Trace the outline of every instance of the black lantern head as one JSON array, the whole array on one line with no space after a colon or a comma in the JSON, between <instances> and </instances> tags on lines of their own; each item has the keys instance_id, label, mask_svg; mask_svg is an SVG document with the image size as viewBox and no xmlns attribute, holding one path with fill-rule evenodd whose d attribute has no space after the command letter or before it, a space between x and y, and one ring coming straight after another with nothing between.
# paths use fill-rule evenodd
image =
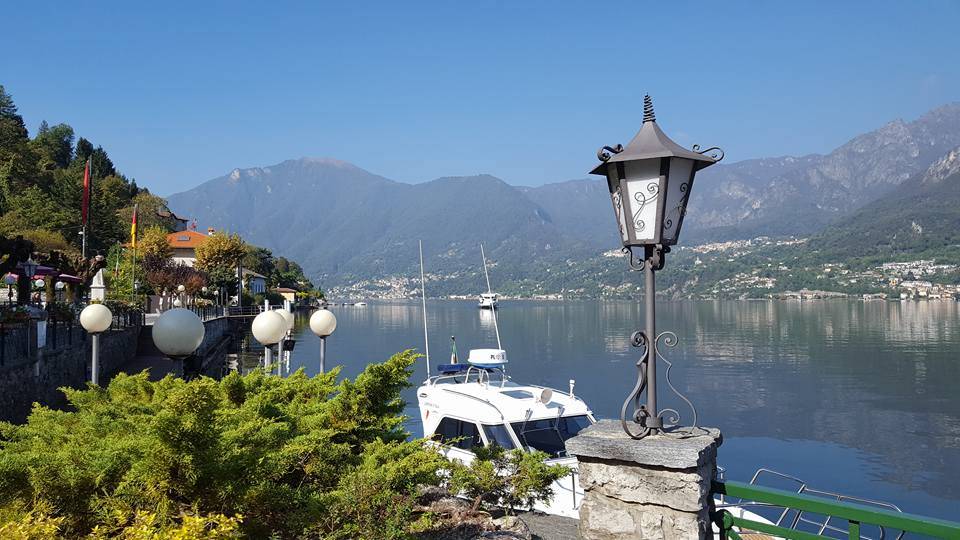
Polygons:
<instances>
[{"instance_id":1,"label":"black lantern head","mask_svg":"<svg viewBox=\"0 0 960 540\"><path fill-rule=\"evenodd\" d=\"M664 134L656 123L651 99L648 94L644 99L644 121L640 130L627 146L605 147L598 152L598 158L603 162L592 170L591 174L605 175L624 247L655 245L669 246L676 244L696 172L721 160L724 154L717 147L702 151L696 146L691 150L683 148Z\"/></svg>"}]
</instances>

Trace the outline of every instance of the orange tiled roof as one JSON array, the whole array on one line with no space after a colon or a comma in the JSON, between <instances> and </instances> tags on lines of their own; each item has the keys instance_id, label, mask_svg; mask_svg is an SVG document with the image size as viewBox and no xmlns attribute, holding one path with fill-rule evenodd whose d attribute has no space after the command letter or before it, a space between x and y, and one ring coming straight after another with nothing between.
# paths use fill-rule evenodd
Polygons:
<instances>
[{"instance_id":1,"label":"orange tiled roof","mask_svg":"<svg viewBox=\"0 0 960 540\"><path fill-rule=\"evenodd\" d=\"M207 235L190 230L168 233L167 237L168 244L173 248L195 248L203 242L207 237Z\"/></svg>"}]
</instances>

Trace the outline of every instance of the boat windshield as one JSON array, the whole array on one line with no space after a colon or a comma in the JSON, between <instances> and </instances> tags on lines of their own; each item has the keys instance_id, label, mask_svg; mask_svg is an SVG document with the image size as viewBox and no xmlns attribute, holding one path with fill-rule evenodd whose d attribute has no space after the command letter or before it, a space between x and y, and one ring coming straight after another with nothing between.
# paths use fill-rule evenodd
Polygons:
<instances>
[{"instance_id":1,"label":"boat windshield","mask_svg":"<svg viewBox=\"0 0 960 540\"><path fill-rule=\"evenodd\" d=\"M505 425L503 424L499 424L495 425L482 425L485 434L490 444L496 444L507 450L515 448L515 445Z\"/></svg>"},{"instance_id":2,"label":"boat windshield","mask_svg":"<svg viewBox=\"0 0 960 540\"><path fill-rule=\"evenodd\" d=\"M526 421L511 424L522 445L527 448L544 452L555 458L566 456L565 441L574 436L582 430L590 425L590 419L585 415L573 416Z\"/></svg>"}]
</instances>

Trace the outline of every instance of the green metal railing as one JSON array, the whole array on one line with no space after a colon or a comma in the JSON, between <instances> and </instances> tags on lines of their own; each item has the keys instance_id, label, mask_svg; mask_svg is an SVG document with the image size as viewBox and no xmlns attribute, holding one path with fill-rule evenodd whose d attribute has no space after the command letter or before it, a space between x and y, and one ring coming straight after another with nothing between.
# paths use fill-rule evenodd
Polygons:
<instances>
[{"instance_id":1,"label":"green metal railing","mask_svg":"<svg viewBox=\"0 0 960 540\"><path fill-rule=\"evenodd\" d=\"M713 482L712 493L736 498L763 506L790 509L796 512L817 514L847 521L847 533L850 540L861 540L861 528L868 525L878 527L883 538L885 530L900 531L947 539L960 539L960 523L882 509L846 502L838 502L814 496L739 482ZM832 537L738 517L725 509L720 509L712 516L724 539L742 540L741 535L735 529L758 532L781 538L799 540L812 540Z\"/></svg>"}]
</instances>

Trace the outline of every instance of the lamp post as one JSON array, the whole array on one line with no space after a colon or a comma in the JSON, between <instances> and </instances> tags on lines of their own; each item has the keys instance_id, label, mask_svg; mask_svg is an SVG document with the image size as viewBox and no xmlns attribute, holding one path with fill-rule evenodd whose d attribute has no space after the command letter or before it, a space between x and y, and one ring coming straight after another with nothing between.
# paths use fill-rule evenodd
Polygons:
<instances>
[{"instance_id":1,"label":"lamp post","mask_svg":"<svg viewBox=\"0 0 960 540\"><path fill-rule=\"evenodd\" d=\"M603 147L596 153L601 162L590 173L606 177L624 251L629 254L630 269L645 271L645 330L634 332L631 343L644 351L637 365L637 382L622 406L620 418L624 431L634 439L664 432L663 418L666 412L671 423L678 423L681 415L674 409L659 410L657 404L657 358L668 364L665 376L668 386L693 409L693 425L696 426L696 410L690 401L673 387L669 377L671 363L657 350L660 342L669 347L676 346L677 336L671 332L656 333L655 316L655 273L663 268L666 254L678 239L696 172L721 160L724 152L716 147L701 150L696 144L691 151L681 147L662 132L656 122L651 98L648 94L644 99L644 115L641 129L625 148L620 145ZM634 409L631 419L638 430L633 431L627 421L627 410L632 400ZM643 258L638 260L635 249L643 248ZM641 404L641 395L646 388L646 404Z\"/></svg>"},{"instance_id":2,"label":"lamp post","mask_svg":"<svg viewBox=\"0 0 960 540\"><path fill-rule=\"evenodd\" d=\"M184 364L187 359L192 357L204 339L205 333L204 325L198 316L190 310L182 308L174 308L163 313L155 322L152 329L152 337L155 345L161 352L175 361L179 361L185 379L187 375Z\"/></svg>"},{"instance_id":3,"label":"lamp post","mask_svg":"<svg viewBox=\"0 0 960 540\"><path fill-rule=\"evenodd\" d=\"M112 320L112 314L108 307L101 304L90 304L81 311L79 318L81 326L91 335L92 348L91 353L91 382L95 385L99 385L99 334L105 331L110 327Z\"/></svg>"},{"instance_id":4,"label":"lamp post","mask_svg":"<svg viewBox=\"0 0 960 540\"><path fill-rule=\"evenodd\" d=\"M251 331L253 335L264 347L264 359L265 367L272 363L272 352L271 347L281 341L287 329L286 322L282 316L276 312L267 310L257 315L254 319L251 326Z\"/></svg>"},{"instance_id":5,"label":"lamp post","mask_svg":"<svg viewBox=\"0 0 960 540\"><path fill-rule=\"evenodd\" d=\"M54 286L56 292L56 296L55 301L58 302L62 301L61 296L63 290L65 286L64 282L58 280Z\"/></svg>"},{"instance_id":6,"label":"lamp post","mask_svg":"<svg viewBox=\"0 0 960 540\"><path fill-rule=\"evenodd\" d=\"M11 273L9 273L4 276L4 283L8 285L8 305L12 305L13 301L13 285L17 283L18 279L16 275Z\"/></svg>"},{"instance_id":7,"label":"lamp post","mask_svg":"<svg viewBox=\"0 0 960 540\"><path fill-rule=\"evenodd\" d=\"M292 313L287 308L283 308L275 311L284 319L285 327L284 337L281 339L279 348L281 364L286 366L289 372L289 363L290 351L285 349L289 348L287 343L291 338L291 333L294 327L295 319ZM280 369L278 366L278 374L280 373Z\"/></svg>"},{"instance_id":8,"label":"lamp post","mask_svg":"<svg viewBox=\"0 0 960 540\"><path fill-rule=\"evenodd\" d=\"M320 373L325 373L325 360L326 338L334 332L337 324L336 318L330 310L320 309L312 313L309 323L312 332L320 338Z\"/></svg>"},{"instance_id":9,"label":"lamp post","mask_svg":"<svg viewBox=\"0 0 960 540\"><path fill-rule=\"evenodd\" d=\"M37 271L39 265L30 256L27 260L21 263L23 274L25 279L21 281L18 279L18 303L22 305L25 304L29 305L32 300L32 291L31 289L33 278Z\"/></svg>"}]
</instances>

